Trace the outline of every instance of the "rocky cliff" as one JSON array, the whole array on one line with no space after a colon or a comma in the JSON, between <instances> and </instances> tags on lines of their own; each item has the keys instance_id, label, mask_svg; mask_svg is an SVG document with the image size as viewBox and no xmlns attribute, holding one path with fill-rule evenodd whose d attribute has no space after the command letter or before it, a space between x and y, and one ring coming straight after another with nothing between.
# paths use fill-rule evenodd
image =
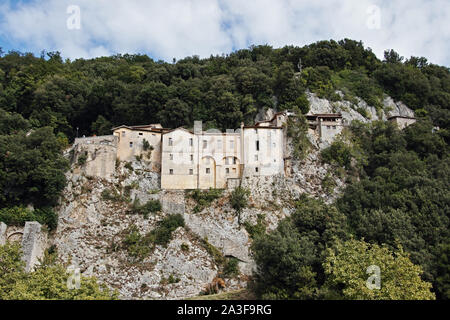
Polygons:
<instances>
[{"instance_id":1,"label":"rocky cliff","mask_svg":"<svg viewBox=\"0 0 450 320\"><path fill-rule=\"evenodd\" d=\"M239 262L240 275L225 279L221 286L225 290L232 290L244 287L255 266L250 253L251 238L243 224L239 225L237 216L229 203L230 190L225 190L220 198L199 212L194 212L195 203L184 191L174 192L159 190L160 178L158 173L147 170L145 164L137 161L128 164L117 163L114 174L105 179L90 176L92 161L88 171L74 161L72 171L67 173L68 184L58 209L59 219L57 232L52 236L62 262L80 267L82 274L95 275L99 280L118 290L123 299L171 299L191 297L199 294L219 277L220 262L217 255L225 258L236 258ZM279 221L293 212L296 198L303 193L332 202L344 187L344 182L333 174L328 165L321 163L318 141L312 141L313 148L304 160L293 161L290 177L279 176L244 178L241 185L251 190L249 205L242 213L241 220L250 224L262 223L270 230L275 229ZM344 101L333 102L318 98L314 93L308 93L312 113L341 113L348 123L356 119L365 122L376 119L385 119L389 116L398 114L410 116L412 112L405 106L386 97L383 110L379 111L359 99L357 105ZM182 213L186 225L175 230L172 235L172 239L166 246L157 245L150 255L139 261L133 261L121 244L132 226L136 226L141 235L152 231L165 216ZM158 199L162 206L161 210L147 217L130 213L130 207L136 198L141 203ZM325 187L325 180L332 181L333 188ZM366 110L366 117L357 111L358 107Z\"/></svg>"}]
</instances>

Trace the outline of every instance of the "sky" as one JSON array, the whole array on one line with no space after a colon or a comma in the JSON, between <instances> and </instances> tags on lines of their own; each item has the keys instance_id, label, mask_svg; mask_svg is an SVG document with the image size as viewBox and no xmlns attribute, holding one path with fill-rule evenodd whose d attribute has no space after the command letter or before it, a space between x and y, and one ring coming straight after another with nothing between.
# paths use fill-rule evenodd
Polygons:
<instances>
[{"instance_id":1,"label":"sky","mask_svg":"<svg viewBox=\"0 0 450 320\"><path fill-rule=\"evenodd\" d=\"M288 45L302 46L321 40L338 40L346 38L363 41L364 45L371 48L380 59L385 49L393 49L406 58L413 56L423 56L433 63L450 66L450 1L446 0L249 0L17 0L0 0L0 45L3 51L16 50L38 54L42 51L60 51L63 57L72 59L105 56L120 53L147 54L154 59L169 61L195 55L202 57L225 54L254 45L268 44L276 48Z\"/></svg>"}]
</instances>

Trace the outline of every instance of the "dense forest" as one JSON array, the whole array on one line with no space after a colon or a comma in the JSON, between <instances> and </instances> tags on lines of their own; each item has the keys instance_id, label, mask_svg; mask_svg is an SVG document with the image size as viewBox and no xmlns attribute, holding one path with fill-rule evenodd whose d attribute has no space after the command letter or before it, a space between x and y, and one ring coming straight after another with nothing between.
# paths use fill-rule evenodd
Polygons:
<instances>
[{"instance_id":1,"label":"dense forest","mask_svg":"<svg viewBox=\"0 0 450 320\"><path fill-rule=\"evenodd\" d=\"M225 55L201 59L195 56L172 62L155 61L146 55L118 55L93 59L63 60L59 52L43 52L39 58L30 53L0 52L0 220L10 224L20 224L29 219L38 220L52 228L56 227L56 217L52 209L65 185L64 173L69 167L61 152L76 136L110 134L112 126L162 123L164 127L192 126L194 120L202 120L208 128L238 128L241 121L252 124L259 110L271 107L277 110L296 109L306 113L308 109L305 96L307 90L332 101L344 99L350 101L359 97L378 109L383 108L383 99L386 94L414 109L419 121L402 132L388 123L376 122L369 125L354 122L347 132L348 143L338 141L322 152L323 161L331 163L337 170L344 168L347 179L347 188L333 206L308 198L298 199L296 214L282 222L275 232L255 236L253 250L258 267L256 290L261 297L286 299L295 298L305 299L371 297L348 290L346 274L350 273L345 256L361 254L361 262L372 253L380 261L400 260L404 269L395 270L392 278L412 271L411 267L420 266L403 285L419 288L414 298L429 298L427 284L432 284L433 294L442 299L450 299L449 172L450 69L432 64L422 57L403 58L393 50L387 50L382 61L361 42L346 39L341 41L322 41L302 47L287 46L276 50L268 45L254 46ZM391 297L404 298L400 293ZM336 90L343 92L344 96L336 94ZM31 204L35 210L26 209Z\"/></svg>"}]
</instances>

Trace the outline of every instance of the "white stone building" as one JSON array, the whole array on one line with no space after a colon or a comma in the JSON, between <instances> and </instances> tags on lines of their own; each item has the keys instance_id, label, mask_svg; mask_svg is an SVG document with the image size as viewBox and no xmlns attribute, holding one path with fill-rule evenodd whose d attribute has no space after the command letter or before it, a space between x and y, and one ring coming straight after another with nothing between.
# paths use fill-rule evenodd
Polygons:
<instances>
[{"instance_id":1,"label":"white stone building","mask_svg":"<svg viewBox=\"0 0 450 320\"><path fill-rule=\"evenodd\" d=\"M240 128L223 132L216 130L203 131L201 121L195 121L193 131L184 128L166 129L159 124L139 126L122 126L113 128L113 135L109 136L75 139L76 162L82 155L86 159L85 163L78 170L82 170L89 175L110 179L114 174L116 161L144 161L150 170L161 173L161 188L170 190L222 188L230 188L238 186L242 177L284 175L289 171L289 162L287 158L286 135L286 126L288 118L291 114L287 112L280 112L273 115L272 119L258 122L253 126L246 126L242 123ZM343 127L342 116L337 114L316 114L307 116L311 130L323 140L331 142L337 134L341 132Z\"/></svg>"},{"instance_id":2,"label":"white stone building","mask_svg":"<svg viewBox=\"0 0 450 320\"><path fill-rule=\"evenodd\" d=\"M309 133L317 136L322 142L326 142L330 143L334 141L336 135L341 133L346 124L344 122L341 114L307 114L307 118L309 126Z\"/></svg>"},{"instance_id":3,"label":"white stone building","mask_svg":"<svg viewBox=\"0 0 450 320\"><path fill-rule=\"evenodd\" d=\"M388 118L388 122L389 121L396 124L401 130L414 123L417 121L416 118L412 117L404 116L397 115L399 116L393 116Z\"/></svg>"},{"instance_id":4,"label":"white stone building","mask_svg":"<svg viewBox=\"0 0 450 320\"><path fill-rule=\"evenodd\" d=\"M228 131L224 133L217 130L202 131L202 121L195 121L194 131L189 131L182 127L162 134L161 183L161 189L195 189L224 188L237 185L237 181L243 176L258 176L284 174L283 147L283 128L274 126L258 126L246 127L242 124L240 129Z\"/></svg>"}]
</instances>

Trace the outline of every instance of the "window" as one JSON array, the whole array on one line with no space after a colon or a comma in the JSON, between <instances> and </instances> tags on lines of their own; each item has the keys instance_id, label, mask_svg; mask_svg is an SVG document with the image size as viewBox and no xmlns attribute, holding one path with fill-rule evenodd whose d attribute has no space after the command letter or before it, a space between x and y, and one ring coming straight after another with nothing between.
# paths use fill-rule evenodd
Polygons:
<instances>
[{"instance_id":1,"label":"window","mask_svg":"<svg viewBox=\"0 0 450 320\"><path fill-rule=\"evenodd\" d=\"M237 162L236 158L233 158L233 164L236 164Z\"/></svg>"},{"instance_id":2,"label":"window","mask_svg":"<svg viewBox=\"0 0 450 320\"><path fill-rule=\"evenodd\" d=\"M143 136L143 133L141 132L140 131L139 136Z\"/></svg>"},{"instance_id":3,"label":"window","mask_svg":"<svg viewBox=\"0 0 450 320\"><path fill-rule=\"evenodd\" d=\"M125 137L126 133L125 131L122 131L122 137Z\"/></svg>"},{"instance_id":4,"label":"window","mask_svg":"<svg viewBox=\"0 0 450 320\"><path fill-rule=\"evenodd\" d=\"M256 150L259 151L259 145L260 147L259 141L260 140L256 141Z\"/></svg>"},{"instance_id":5,"label":"window","mask_svg":"<svg viewBox=\"0 0 450 320\"><path fill-rule=\"evenodd\" d=\"M206 149L207 147L207 140L203 140L203 149Z\"/></svg>"},{"instance_id":6,"label":"window","mask_svg":"<svg viewBox=\"0 0 450 320\"><path fill-rule=\"evenodd\" d=\"M336 126L333 126L333 129L336 129Z\"/></svg>"},{"instance_id":7,"label":"window","mask_svg":"<svg viewBox=\"0 0 450 320\"><path fill-rule=\"evenodd\" d=\"M236 168L232 168L233 174L237 173L236 172Z\"/></svg>"},{"instance_id":8,"label":"window","mask_svg":"<svg viewBox=\"0 0 450 320\"><path fill-rule=\"evenodd\" d=\"M130 142L129 144L130 148L133 148L133 142Z\"/></svg>"},{"instance_id":9,"label":"window","mask_svg":"<svg viewBox=\"0 0 450 320\"><path fill-rule=\"evenodd\" d=\"M229 168L226 168L226 175L229 175L230 171Z\"/></svg>"},{"instance_id":10,"label":"window","mask_svg":"<svg viewBox=\"0 0 450 320\"><path fill-rule=\"evenodd\" d=\"M258 155L255 155L254 157L256 162L257 160L258 162Z\"/></svg>"},{"instance_id":11,"label":"window","mask_svg":"<svg viewBox=\"0 0 450 320\"><path fill-rule=\"evenodd\" d=\"M327 129L331 129L331 126L327 126Z\"/></svg>"},{"instance_id":12,"label":"window","mask_svg":"<svg viewBox=\"0 0 450 320\"><path fill-rule=\"evenodd\" d=\"M193 175L193 169L189 169L189 175Z\"/></svg>"},{"instance_id":13,"label":"window","mask_svg":"<svg viewBox=\"0 0 450 320\"><path fill-rule=\"evenodd\" d=\"M191 137L189 140L189 144L192 148L193 144L193 140Z\"/></svg>"},{"instance_id":14,"label":"window","mask_svg":"<svg viewBox=\"0 0 450 320\"><path fill-rule=\"evenodd\" d=\"M259 168L257 166L255 169L256 174L257 173L259 172Z\"/></svg>"},{"instance_id":15,"label":"window","mask_svg":"<svg viewBox=\"0 0 450 320\"><path fill-rule=\"evenodd\" d=\"M169 156L170 160L173 160L173 154L170 154Z\"/></svg>"},{"instance_id":16,"label":"window","mask_svg":"<svg viewBox=\"0 0 450 320\"><path fill-rule=\"evenodd\" d=\"M229 165L229 159L227 156L225 159L225 165Z\"/></svg>"},{"instance_id":17,"label":"window","mask_svg":"<svg viewBox=\"0 0 450 320\"><path fill-rule=\"evenodd\" d=\"M210 174L210 168L206 168L206 174Z\"/></svg>"},{"instance_id":18,"label":"window","mask_svg":"<svg viewBox=\"0 0 450 320\"><path fill-rule=\"evenodd\" d=\"M274 141L273 145L274 149L276 147L276 143Z\"/></svg>"},{"instance_id":19,"label":"window","mask_svg":"<svg viewBox=\"0 0 450 320\"><path fill-rule=\"evenodd\" d=\"M171 138L169 138L168 143L169 146L173 146L173 139Z\"/></svg>"},{"instance_id":20,"label":"window","mask_svg":"<svg viewBox=\"0 0 450 320\"><path fill-rule=\"evenodd\" d=\"M173 169L170 169L169 172L170 175L173 175Z\"/></svg>"},{"instance_id":21,"label":"window","mask_svg":"<svg viewBox=\"0 0 450 320\"><path fill-rule=\"evenodd\" d=\"M195 161L194 160L194 155L192 154L191 153L190 158L191 162Z\"/></svg>"},{"instance_id":22,"label":"window","mask_svg":"<svg viewBox=\"0 0 450 320\"><path fill-rule=\"evenodd\" d=\"M230 140L230 149L234 149L234 140Z\"/></svg>"}]
</instances>

